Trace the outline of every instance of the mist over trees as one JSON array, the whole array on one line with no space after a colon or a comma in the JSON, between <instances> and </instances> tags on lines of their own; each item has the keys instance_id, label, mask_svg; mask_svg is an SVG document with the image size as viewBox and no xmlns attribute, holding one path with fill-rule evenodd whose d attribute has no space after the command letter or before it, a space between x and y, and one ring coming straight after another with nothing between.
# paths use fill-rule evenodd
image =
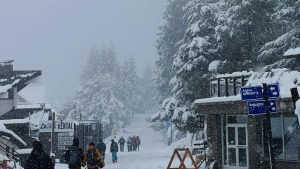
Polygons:
<instances>
[{"instance_id":1,"label":"mist over trees","mask_svg":"<svg viewBox=\"0 0 300 169\"><path fill-rule=\"evenodd\" d=\"M147 101L148 97L153 97L155 95L153 91L152 96L149 93L149 86L140 85L146 80L151 79L151 77L143 76L143 78L138 77L136 70L135 61L130 57L121 64L117 60L117 56L113 47L104 47L99 50L97 48L93 48L88 56L86 65L81 77L81 81L80 88L76 91L75 98L69 102L65 104L64 108L61 112L65 117L66 119L85 120L100 120L109 131L113 126L117 126L118 130L120 130L131 122L132 115L139 113L144 113L144 105L148 103L152 103L154 101ZM152 91L154 90L152 83ZM143 91L148 91L147 94ZM151 83L147 85L151 85Z\"/></svg>"},{"instance_id":2,"label":"mist over trees","mask_svg":"<svg viewBox=\"0 0 300 169\"><path fill-rule=\"evenodd\" d=\"M291 48L295 48L300 46L300 34L299 30L300 22L300 0L285 1L267 0L246 0L242 1L234 0L230 1L222 0L193 0L189 1L181 0L169 0L163 17L166 22L161 27L157 44L157 50L160 58L156 61L156 89L158 93L157 97L161 104L161 110L152 116L152 120L157 123L161 123L161 128L165 128L164 123L172 121L176 128L176 131L173 137L178 139L185 136L187 132L195 133L195 108L193 105L194 100L209 97L209 79L217 74L232 73L236 71L266 71L275 68L288 68L294 70L300 70L299 63L295 61L295 58L284 58L283 53ZM214 70L209 65L215 65ZM172 137L167 133L168 137Z\"/></svg>"}]
</instances>

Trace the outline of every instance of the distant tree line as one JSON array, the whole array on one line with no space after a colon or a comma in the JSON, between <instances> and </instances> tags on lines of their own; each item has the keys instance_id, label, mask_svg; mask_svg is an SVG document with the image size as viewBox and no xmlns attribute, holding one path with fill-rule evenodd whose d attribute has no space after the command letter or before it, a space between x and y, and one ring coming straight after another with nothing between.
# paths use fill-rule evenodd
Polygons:
<instances>
[{"instance_id":1,"label":"distant tree line","mask_svg":"<svg viewBox=\"0 0 300 169\"><path fill-rule=\"evenodd\" d=\"M105 126L105 128L112 129L113 126L117 126L118 130L122 130L125 126L129 124L134 114L143 113L152 105L157 105L157 103L149 99L155 95L154 90L154 83L148 83L148 82L152 75L150 70L150 75L148 68L145 71L149 74L145 74L141 77L138 76L134 59L130 57L131 58L126 59L121 66L117 60L117 55L112 45L109 47L103 46L100 51L97 47L92 49L89 56L84 70L81 76L80 87L75 93L75 97L64 105L61 112L65 117L65 119L84 120L100 120Z\"/></svg>"}]
</instances>

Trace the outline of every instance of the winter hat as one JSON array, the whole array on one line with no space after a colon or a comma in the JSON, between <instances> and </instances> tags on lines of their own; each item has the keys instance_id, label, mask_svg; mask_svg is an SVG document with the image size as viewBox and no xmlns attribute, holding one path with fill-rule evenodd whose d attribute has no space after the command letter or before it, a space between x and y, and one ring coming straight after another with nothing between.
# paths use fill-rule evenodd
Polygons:
<instances>
[{"instance_id":1,"label":"winter hat","mask_svg":"<svg viewBox=\"0 0 300 169\"><path fill-rule=\"evenodd\" d=\"M95 146L95 143L94 142L90 142L89 145L90 146Z\"/></svg>"},{"instance_id":2,"label":"winter hat","mask_svg":"<svg viewBox=\"0 0 300 169\"><path fill-rule=\"evenodd\" d=\"M78 138L74 138L73 141L73 146L79 146L79 139Z\"/></svg>"}]
</instances>

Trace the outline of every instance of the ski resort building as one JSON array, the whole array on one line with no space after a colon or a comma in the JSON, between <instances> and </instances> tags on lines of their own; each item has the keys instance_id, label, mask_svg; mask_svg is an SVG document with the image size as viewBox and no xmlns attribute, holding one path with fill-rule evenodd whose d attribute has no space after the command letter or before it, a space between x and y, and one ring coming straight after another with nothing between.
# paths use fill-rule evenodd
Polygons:
<instances>
[{"instance_id":1,"label":"ski resort building","mask_svg":"<svg viewBox=\"0 0 300 169\"><path fill-rule=\"evenodd\" d=\"M276 69L269 72L237 72L230 74L217 75L215 78L211 79L211 98L199 99L195 101L198 116L204 117L205 128L208 147L210 153L209 158L215 159L218 163L220 169L247 169L270 168L270 161L274 161L273 165L278 169L285 169L289 168L293 169L300 168L300 128L297 113L295 113L295 102L298 96L298 93L291 94L291 88L295 88L299 90L300 76L300 72L286 69ZM245 95L257 92L256 89L263 93L262 88L264 82L268 87L268 91L275 88L278 93L274 92L276 96L270 103L268 111L270 112L270 123L271 130L268 130L268 119L266 113L265 101L266 97L261 98L261 96L255 95L255 98L245 97ZM271 153L269 153L269 146L268 137L270 133L268 131L272 132L271 144L273 148ZM239 91L246 88L246 92ZM267 98L271 100L272 96L268 96ZM274 160L270 160L270 157L274 157Z\"/></svg>"}]
</instances>

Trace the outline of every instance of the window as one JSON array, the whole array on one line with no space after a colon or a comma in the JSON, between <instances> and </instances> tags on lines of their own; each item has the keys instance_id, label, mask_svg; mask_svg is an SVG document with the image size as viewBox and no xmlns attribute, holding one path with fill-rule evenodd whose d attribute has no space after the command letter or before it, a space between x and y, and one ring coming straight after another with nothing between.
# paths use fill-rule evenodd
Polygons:
<instances>
[{"instance_id":1,"label":"window","mask_svg":"<svg viewBox=\"0 0 300 169\"><path fill-rule=\"evenodd\" d=\"M297 117L286 117L284 118L271 118L272 142L274 148L275 154L275 159L290 160L300 160L300 130L299 123ZM267 143L267 139L264 140L264 145L265 147L268 145ZM267 150L267 148L265 148L265 151ZM264 153L267 154L266 152Z\"/></svg>"}]
</instances>

